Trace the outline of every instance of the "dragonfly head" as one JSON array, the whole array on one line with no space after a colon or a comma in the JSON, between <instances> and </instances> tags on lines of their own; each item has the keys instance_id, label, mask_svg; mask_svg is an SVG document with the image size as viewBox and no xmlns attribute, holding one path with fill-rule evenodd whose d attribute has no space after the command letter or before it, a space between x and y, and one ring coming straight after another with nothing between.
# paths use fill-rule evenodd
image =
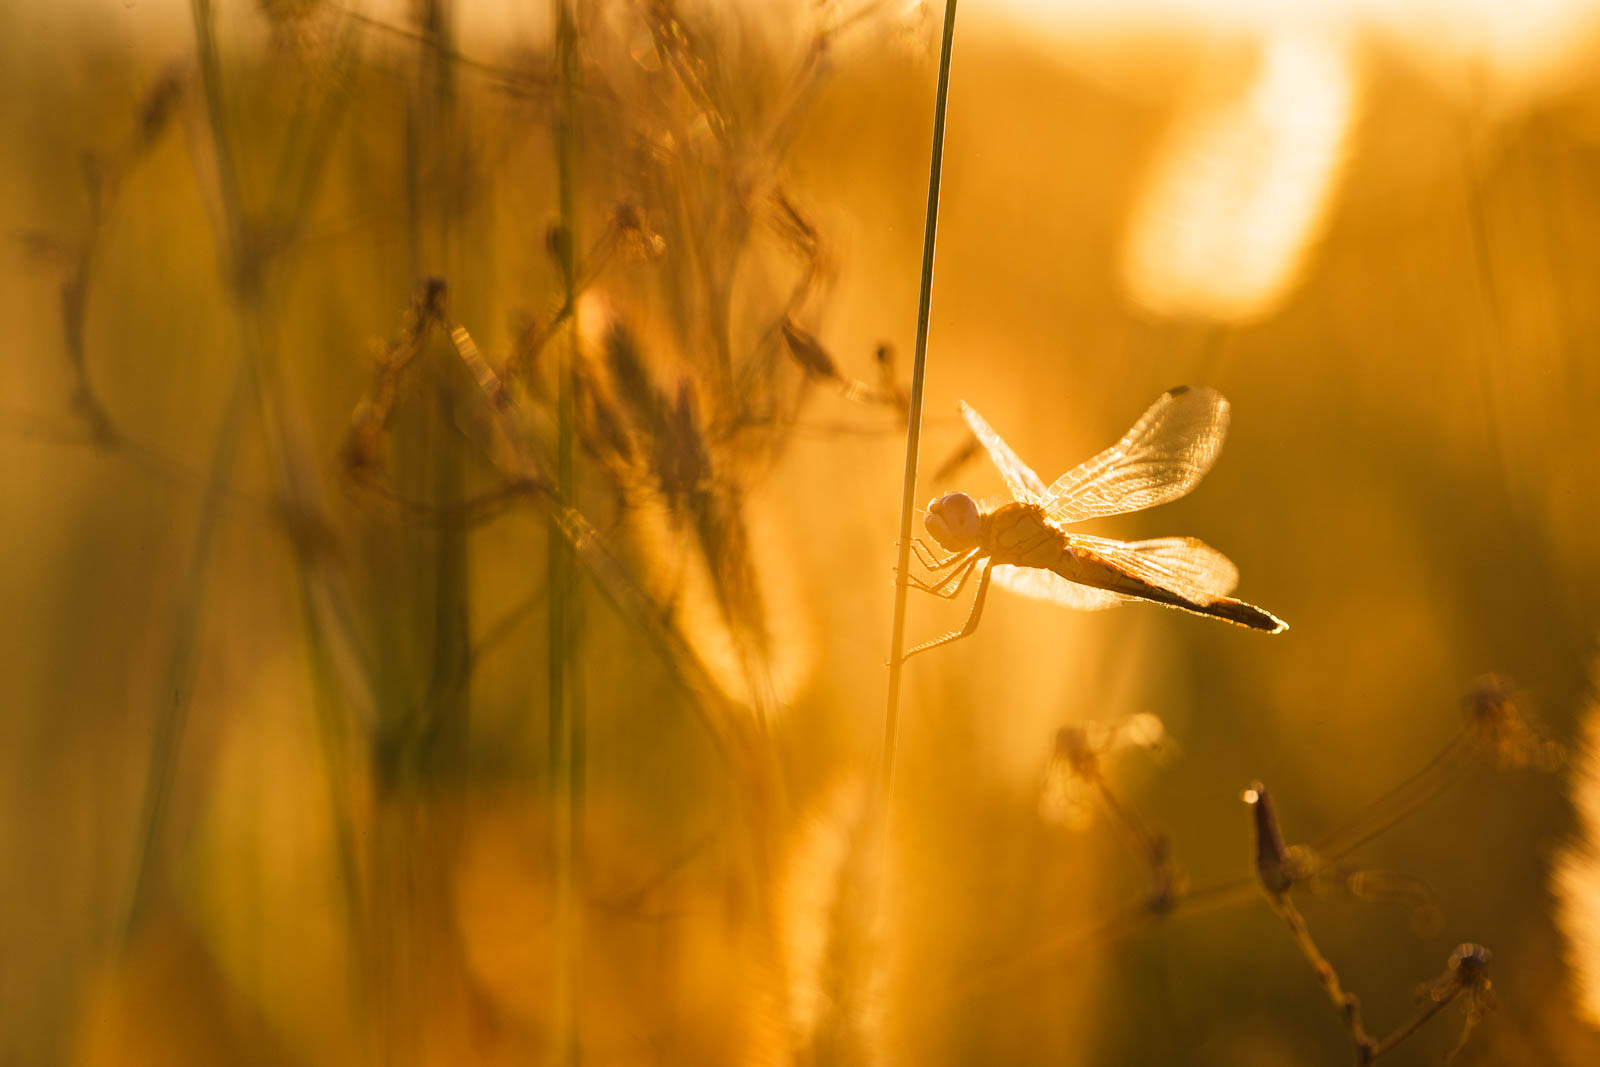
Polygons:
<instances>
[{"instance_id":1,"label":"dragonfly head","mask_svg":"<svg viewBox=\"0 0 1600 1067\"><path fill-rule=\"evenodd\" d=\"M981 516L977 504L966 493L951 493L937 498L929 504L925 518L925 525L929 533L946 549L953 552L962 552L978 546L980 542Z\"/></svg>"}]
</instances>

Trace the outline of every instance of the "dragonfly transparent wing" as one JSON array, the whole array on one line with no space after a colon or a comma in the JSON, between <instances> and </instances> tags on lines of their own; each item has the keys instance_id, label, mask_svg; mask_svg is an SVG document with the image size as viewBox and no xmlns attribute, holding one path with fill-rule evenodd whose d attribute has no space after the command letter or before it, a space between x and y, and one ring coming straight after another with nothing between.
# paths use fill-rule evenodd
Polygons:
<instances>
[{"instance_id":1,"label":"dragonfly transparent wing","mask_svg":"<svg viewBox=\"0 0 1600 1067\"><path fill-rule=\"evenodd\" d=\"M962 401L961 411L972 432L989 453L991 459L1002 475L1015 500L1027 503L1041 503L1045 497L1046 489L1040 477L1018 457L1004 441L971 406Z\"/></svg>"},{"instance_id":2,"label":"dragonfly transparent wing","mask_svg":"<svg viewBox=\"0 0 1600 1067\"><path fill-rule=\"evenodd\" d=\"M1026 597L1048 601L1076 610L1099 610L1113 606L1125 599L1112 592L1076 584L1042 568L993 565L991 571L995 584Z\"/></svg>"},{"instance_id":3,"label":"dragonfly transparent wing","mask_svg":"<svg viewBox=\"0 0 1600 1067\"><path fill-rule=\"evenodd\" d=\"M1074 547L1083 548L1144 582L1175 593L1197 604L1207 604L1227 595L1238 585L1238 570L1226 556L1198 539L1183 537L1172 537L1133 542L1126 542L1070 533L1067 538Z\"/></svg>"},{"instance_id":4,"label":"dragonfly transparent wing","mask_svg":"<svg viewBox=\"0 0 1600 1067\"><path fill-rule=\"evenodd\" d=\"M1061 761L1052 761L1044 777L1039 798L1038 810L1040 818L1046 822L1077 831L1086 830L1092 823L1095 797L1089 786L1080 778L1072 775Z\"/></svg>"},{"instance_id":5,"label":"dragonfly transparent wing","mask_svg":"<svg viewBox=\"0 0 1600 1067\"><path fill-rule=\"evenodd\" d=\"M1163 394L1115 445L1061 476L1045 491L1041 502L1052 521L1067 522L1130 512L1159 505L1186 495L1212 466L1222 446L1228 423L1229 403L1213 389L1180 387Z\"/></svg>"}]
</instances>

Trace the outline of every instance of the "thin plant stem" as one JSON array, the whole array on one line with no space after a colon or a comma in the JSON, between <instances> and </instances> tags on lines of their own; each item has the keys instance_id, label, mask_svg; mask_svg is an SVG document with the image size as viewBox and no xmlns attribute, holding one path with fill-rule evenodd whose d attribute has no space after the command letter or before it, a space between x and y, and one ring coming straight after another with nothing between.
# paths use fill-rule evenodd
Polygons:
<instances>
[{"instance_id":1,"label":"thin plant stem","mask_svg":"<svg viewBox=\"0 0 1600 1067\"><path fill-rule=\"evenodd\" d=\"M979 991L1016 984L1038 976L1042 969L1092 947L1107 945L1154 925L1238 906L1259 898L1261 890L1254 875L1180 892L1167 907L1154 911L1147 900L1118 909L1066 933L1037 942L1013 958L998 961L963 976L962 980L928 998L923 1010L933 1015ZM1469 731L1462 731L1417 772L1364 807L1345 824L1315 840L1309 852L1320 869L1390 829L1405 817L1458 781L1468 765L1466 759L1474 749ZM1154 847L1154 835L1112 794L1103 781L1098 783L1101 797L1142 849ZM1392 1045L1396 1039L1386 1038L1382 1045Z\"/></svg>"},{"instance_id":2,"label":"thin plant stem","mask_svg":"<svg viewBox=\"0 0 1600 1067\"><path fill-rule=\"evenodd\" d=\"M1289 927L1299 949L1313 969L1324 991L1348 1029L1360 1063L1370 1063L1375 1054L1376 1044L1366 1031L1361 1022L1359 1000L1344 988L1336 971L1323 955L1316 944L1302 915L1286 894L1271 898L1272 906Z\"/></svg>"},{"instance_id":3,"label":"thin plant stem","mask_svg":"<svg viewBox=\"0 0 1600 1067\"><path fill-rule=\"evenodd\" d=\"M577 1064L580 1058L577 1002L580 965L580 919L577 853L581 821L585 732L574 667L576 568L571 548L552 522L548 543L548 720L555 845L557 981L553 1007L556 1021L555 1062ZM556 49L560 97L555 130L558 177L559 226L553 246L564 284L565 342L559 348L556 372L556 488L562 499L575 503L573 377L579 346L574 311L577 287L575 182L576 142L577 26L569 0L556 4Z\"/></svg>"},{"instance_id":4,"label":"thin plant stem","mask_svg":"<svg viewBox=\"0 0 1600 1067\"><path fill-rule=\"evenodd\" d=\"M490 404L491 417L506 448L499 461L515 495L525 498L543 513L553 536L561 538L600 596L645 635L688 698L687 704L707 733L724 763L732 768L754 751L746 715L721 692L698 653L669 621L661 606L640 587L622 561L612 553L600 531L557 493L545 472L544 457L531 445L531 433L515 406ZM505 384L481 356L466 330L458 326L452 332L452 341L489 398L504 396Z\"/></svg>"},{"instance_id":5,"label":"thin plant stem","mask_svg":"<svg viewBox=\"0 0 1600 1067\"><path fill-rule=\"evenodd\" d=\"M1458 988L1442 999L1431 999L1409 1019L1380 1041L1372 1048L1371 1057L1374 1061L1391 1051L1408 1038L1441 1011L1450 1005L1461 992Z\"/></svg>"},{"instance_id":6,"label":"thin plant stem","mask_svg":"<svg viewBox=\"0 0 1600 1067\"><path fill-rule=\"evenodd\" d=\"M946 0L935 102L916 333L908 416L906 457L903 482L887 699L880 773L881 806L886 812L892 789L904 656L903 652L913 516L919 456L934 263L950 68L957 5L955 0Z\"/></svg>"},{"instance_id":7,"label":"thin plant stem","mask_svg":"<svg viewBox=\"0 0 1600 1067\"><path fill-rule=\"evenodd\" d=\"M189 564L178 601L179 607L173 646L168 658L152 742L141 809L133 881L120 932L124 947L131 939L147 906L160 860L161 839L179 749L191 699L200 628L204 615L204 600L214 540L224 511L224 496L230 481L251 392L251 377L247 363L239 363L219 427L190 550Z\"/></svg>"},{"instance_id":8,"label":"thin plant stem","mask_svg":"<svg viewBox=\"0 0 1600 1067\"><path fill-rule=\"evenodd\" d=\"M951 58L957 5L955 0L946 0L935 100L913 366L907 412L906 449L901 508L886 706L877 798L867 824L868 848L876 857L870 876L875 884L869 887L863 933L870 943L883 913L889 861L889 829L898 728L900 694L905 657L904 642L913 517L919 459L935 251ZM868 979L864 973L856 977L865 983Z\"/></svg>"},{"instance_id":9,"label":"thin plant stem","mask_svg":"<svg viewBox=\"0 0 1600 1067\"><path fill-rule=\"evenodd\" d=\"M329 773L329 802L349 928L358 946L365 931L359 889L360 867L344 769L344 710L329 689L335 679L345 684L345 696L359 711L372 707L370 662L357 638L347 596L329 558L303 533L328 527L308 443L294 418L269 325L266 299L268 254L258 238L268 227L246 211L239 161L227 118L212 0L193 0L192 11L200 79L210 136L220 210L217 225L222 264L240 343L241 363L212 470L198 536L211 541L216 527L214 488L225 489L245 415L245 402L253 397L275 476L296 536L292 536L315 711ZM315 191L328 156L328 143L342 111L342 98L336 92L309 124L314 134L304 148L305 162L288 209L267 215L279 238L294 233ZM153 768L138 878L129 930L148 891L154 845L159 839L171 766L158 774ZM204 549L197 546L192 590L186 593L175 663L194 656L204 574ZM174 705L161 727L172 732L164 743L168 762L176 756L189 701L187 678L183 687L168 686ZM343 71L354 64L355 35L343 32L335 65ZM357 976L357 995L365 993Z\"/></svg>"},{"instance_id":10,"label":"thin plant stem","mask_svg":"<svg viewBox=\"0 0 1600 1067\"><path fill-rule=\"evenodd\" d=\"M1342 825L1312 842L1312 850L1321 858L1331 860L1350 852L1388 830L1456 782L1469 767L1473 746L1470 731L1463 730L1422 768L1395 787L1365 806Z\"/></svg>"},{"instance_id":11,"label":"thin plant stem","mask_svg":"<svg viewBox=\"0 0 1600 1067\"><path fill-rule=\"evenodd\" d=\"M1156 837L1131 810L1120 801L1102 776L1097 775L1093 783L1100 797L1140 858L1147 861L1159 855L1160 847Z\"/></svg>"},{"instance_id":12,"label":"thin plant stem","mask_svg":"<svg viewBox=\"0 0 1600 1067\"><path fill-rule=\"evenodd\" d=\"M160 708L155 725L140 817L133 880L120 934L124 945L132 938L150 898L160 860L161 838L177 759L189 711L205 591L213 543L222 515L223 494L230 480L247 407L254 390L256 369L249 359L240 360L213 453L179 605L174 641L159 697ZM219 62L213 30L213 12L210 0L193 0L192 8L202 89L213 138L230 270L233 250L243 245L233 153L223 140L226 136L220 88Z\"/></svg>"},{"instance_id":13,"label":"thin plant stem","mask_svg":"<svg viewBox=\"0 0 1600 1067\"><path fill-rule=\"evenodd\" d=\"M454 64L448 58L455 31L455 5L449 0L431 0L417 7L419 87L407 110L408 257L413 278L456 278L464 210L462 200L432 182L463 158ZM422 539L431 558L423 570L432 589L419 586L413 598L414 623L421 633L431 633L425 696L396 732L401 746L396 754L411 770L430 774L460 759L466 747L470 704L470 569L468 524L459 520L437 523ZM433 506L443 512L459 507L464 495L464 463L458 450L440 446L440 437L448 439L451 414L465 385L448 378L437 385L434 412L420 414L403 463ZM444 361L447 354L429 354Z\"/></svg>"}]
</instances>

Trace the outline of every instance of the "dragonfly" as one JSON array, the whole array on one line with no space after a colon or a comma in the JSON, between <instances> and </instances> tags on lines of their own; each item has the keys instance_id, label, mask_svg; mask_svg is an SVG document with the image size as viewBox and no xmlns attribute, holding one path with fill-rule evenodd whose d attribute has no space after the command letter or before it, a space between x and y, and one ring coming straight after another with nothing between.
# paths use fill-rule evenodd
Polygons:
<instances>
[{"instance_id":1,"label":"dragonfly","mask_svg":"<svg viewBox=\"0 0 1600 1067\"><path fill-rule=\"evenodd\" d=\"M1210 469L1220 451L1229 420L1229 402L1213 388L1180 386L1162 394L1116 444L1067 472L1048 487L969 404L960 405L964 419L1005 480L1012 499L982 506L966 493L948 493L933 500L925 511L925 527L945 553L941 554L919 537L912 546L929 579L907 575L912 586L946 599L957 598L975 573L980 577L966 626L908 650L905 658L971 635L977 628L991 582L1018 594L1081 610L1096 610L1127 601L1146 601L1222 620L1264 633L1282 633L1288 625L1266 610L1227 596L1237 586L1238 570L1224 554L1193 537L1168 537L1129 542L1070 532L1065 527L1085 520L1139 511L1177 499L1190 492Z\"/></svg>"}]
</instances>

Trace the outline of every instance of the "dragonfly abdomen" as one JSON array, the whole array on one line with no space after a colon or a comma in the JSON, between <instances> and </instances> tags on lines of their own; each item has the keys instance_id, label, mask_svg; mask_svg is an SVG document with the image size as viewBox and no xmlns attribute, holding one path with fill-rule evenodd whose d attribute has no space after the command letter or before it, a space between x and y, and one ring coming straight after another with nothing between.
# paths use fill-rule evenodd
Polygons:
<instances>
[{"instance_id":1,"label":"dragonfly abdomen","mask_svg":"<svg viewBox=\"0 0 1600 1067\"><path fill-rule=\"evenodd\" d=\"M1114 593L1120 596L1147 601L1219 619L1262 632L1276 633L1287 629L1287 624L1264 610L1233 598L1219 597L1204 601L1187 598L1174 591L1150 583L1099 557L1089 550L1064 543L1059 561L1049 569L1069 581Z\"/></svg>"}]
</instances>

